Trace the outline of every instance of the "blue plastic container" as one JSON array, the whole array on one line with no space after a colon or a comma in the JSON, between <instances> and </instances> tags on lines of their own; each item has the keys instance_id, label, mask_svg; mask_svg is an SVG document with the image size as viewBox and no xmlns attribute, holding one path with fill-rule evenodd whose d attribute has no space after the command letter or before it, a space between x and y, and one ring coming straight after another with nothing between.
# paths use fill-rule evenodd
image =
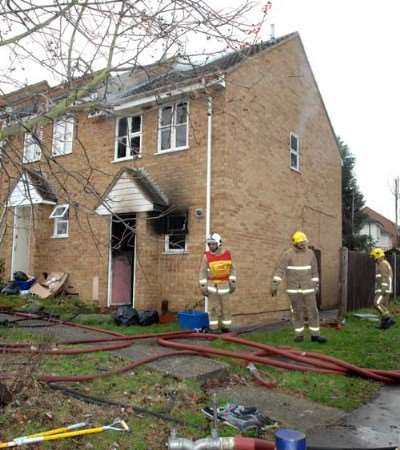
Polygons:
<instances>
[{"instance_id":1,"label":"blue plastic container","mask_svg":"<svg viewBox=\"0 0 400 450\"><path fill-rule=\"evenodd\" d=\"M17 285L20 290L21 291L25 291L30 289L34 283L35 282L35 278L33 278L26 281L23 281L15 280L16 285Z\"/></svg>"},{"instance_id":2,"label":"blue plastic container","mask_svg":"<svg viewBox=\"0 0 400 450\"><path fill-rule=\"evenodd\" d=\"M180 329L188 330L205 329L209 327L209 322L208 313L204 312L196 311L182 311L178 313L178 318Z\"/></svg>"}]
</instances>

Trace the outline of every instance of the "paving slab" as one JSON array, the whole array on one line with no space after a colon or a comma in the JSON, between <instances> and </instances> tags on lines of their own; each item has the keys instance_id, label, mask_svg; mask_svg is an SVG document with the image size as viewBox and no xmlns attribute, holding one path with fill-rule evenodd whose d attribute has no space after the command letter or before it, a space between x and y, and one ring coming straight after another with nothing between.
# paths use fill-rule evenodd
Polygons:
<instances>
[{"instance_id":1,"label":"paving slab","mask_svg":"<svg viewBox=\"0 0 400 450\"><path fill-rule=\"evenodd\" d=\"M248 406L255 406L265 415L278 421L281 428L289 428L308 433L312 430L330 424L336 423L344 417L344 413L338 409L321 405L308 400L276 392L270 389L255 385L246 385L242 386L237 386L212 389L210 393L216 393L217 401L222 402L227 401Z\"/></svg>"},{"instance_id":2,"label":"paving slab","mask_svg":"<svg viewBox=\"0 0 400 450\"><path fill-rule=\"evenodd\" d=\"M195 379L201 382L204 382L212 378L226 377L229 369L229 365L223 363L207 357L195 356L173 356L149 363L147 366L163 372L164 373L182 379ZM67 340L76 340L96 338L102 338L109 335L104 333L60 325L36 328L25 328L29 331L36 335L47 337L55 342L59 342ZM153 339L140 340L133 342L131 346L127 348L115 351L115 353L132 360L137 360L159 354L175 353L175 350L160 346L157 342L157 339ZM38 320L23 321L24 325L33 324L46 324L46 322ZM7 319L11 320L18 317L8 315L0 314L0 320ZM207 345L207 342L203 340L196 341L190 340L191 344ZM143 328L143 334L147 330Z\"/></svg>"}]
</instances>

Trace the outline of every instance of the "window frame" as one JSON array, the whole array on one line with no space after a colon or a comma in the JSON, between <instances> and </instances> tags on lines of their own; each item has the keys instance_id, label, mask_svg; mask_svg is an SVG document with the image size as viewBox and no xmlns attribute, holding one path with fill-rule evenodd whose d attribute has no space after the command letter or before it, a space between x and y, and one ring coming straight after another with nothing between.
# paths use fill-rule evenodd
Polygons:
<instances>
[{"instance_id":1,"label":"window frame","mask_svg":"<svg viewBox=\"0 0 400 450\"><path fill-rule=\"evenodd\" d=\"M157 148L157 154L161 154L185 150L189 148L189 118L190 114L189 110L190 106L188 99L174 102L161 105L159 109L158 118ZM176 127L186 125L186 144L183 146L176 147ZM176 122L177 106L181 104L186 104L186 122L181 123L177 124ZM171 128L170 143L170 147L166 149L161 149L162 139L162 130L169 127ZM163 108L164 109L169 107L172 107L172 117L171 124L162 126L161 124Z\"/></svg>"},{"instance_id":2,"label":"window frame","mask_svg":"<svg viewBox=\"0 0 400 450\"><path fill-rule=\"evenodd\" d=\"M187 233L181 232L183 233L173 233L165 234L164 247L164 253L167 254L182 254L187 253L187 241L188 241L187 237ZM180 235L184 236L184 248L170 248L170 237L173 236L178 236L176 235Z\"/></svg>"},{"instance_id":3,"label":"window frame","mask_svg":"<svg viewBox=\"0 0 400 450\"><path fill-rule=\"evenodd\" d=\"M23 162L24 164L37 162L41 160L42 151L40 146L38 142L36 142L36 140L34 136L34 133L29 132L25 132L24 134L23 153ZM33 151L35 156L36 155L37 156L33 159L28 159L27 156L27 147L28 149L27 142L29 138L31 141L29 145L30 146L34 145L33 146L37 149ZM39 134L41 134L41 131L39 131ZM41 136L38 137L41 139Z\"/></svg>"},{"instance_id":4,"label":"window frame","mask_svg":"<svg viewBox=\"0 0 400 450\"><path fill-rule=\"evenodd\" d=\"M74 136L75 128L75 117L71 115L67 115L69 116L64 116L58 119L53 122L53 127L52 150L52 157L64 156L72 153ZM63 124L63 142L56 140L56 129L59 124ZM57 143L58 141L58 145L63 145L63 152L57 152L55 151L57 147ZM67 134L68 124L71 124L70 132ZM66 137L70 133L71 137L70 140L67 140Z\"/></svg>"},{"instance_id":5,"label":"window frame","mask_svg":"<svg viewBox=\"0 0 400 450\"><path fill-rule=\"evenodd\" d=\"M116 121L115 132L114 155L113 162L117 162L136 159L142 156L143 138L143 114L134 114L134 115L118 117ZM126 151L124 157L118 157L118 153L119 135L119 123L121 119L128 119L128 135L124 136L127 140L127 143L126 148L130 154L131 149L130 144L131 138L138 137L140 138L140 143L139 152L133 155L128 154L128 156ZM140 117L140 131L131 133L131 125L133 117Z\"/></svg>"},{"instance_id":6,"label":"window frame","mask_svg":"<svg viewBox=\"0 0 400 450\"><path fill-rule=\"evenodd\" d=\"M69 235L69 204L59 204L54 207L52 212L49 217L51 219L54 221L53 228L53 233L52 238L67 238ZM66 233L58 233L58 225L63 223L67 224L66 225ZM57 209L63 208L65 209L61 212L56 215Z\"/></svg>"},{"instance_id":7,"label":"window frame","mask_svg":"<svg viewBox=\"0 0 400 450\"><path fill-rule=\"evenodd\" d=\"M289 136L289 163L290 169L294 170L295 171L300 172L300 141L299 136L295 133L290 131ZM296 140L297 144L297 148L295 150L292 146L292 138L293 136ZM292 155L296 155L296 161L297 163L295 168L292 164Z\"/></svg>"}]
</instances>

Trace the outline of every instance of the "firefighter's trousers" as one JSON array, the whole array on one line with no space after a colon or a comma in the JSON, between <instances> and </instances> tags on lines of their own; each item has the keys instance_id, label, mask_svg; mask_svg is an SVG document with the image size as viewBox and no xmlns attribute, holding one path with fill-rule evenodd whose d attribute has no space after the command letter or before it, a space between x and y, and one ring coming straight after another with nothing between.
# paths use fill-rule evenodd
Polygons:
<instances>
[{"instance_id":1,"label":"firefighter's trousers","mask_svg":"<svg viewBox=\"0 0 400 450\"><path fill-rule=\"evenodd\" d=\"M288 293L290 304L293 328L296 336L303 336L305 327L304 320L304 313L307 312L308 326L311 336L319 336L320 334L319 313L317 308L315 291L311 293Z\"/></svg>"},{"instance_id":2,"label":"firefighter's trousers","mask_svg":"<svg viewBox=\"0 0 400 450\"><path fill-rule=\"evenodd\" d=\"M386 293L376 293L374 299L374 305L377 310L382 318L390 317L391 316L390 312L388 308L389 305L390 295Z\"/></svg>"},{"instance_id":3,"label":"firefighter's trousers","mask_svg":"<svg viewBox=\"0 0 400 450\"><path fill-rule=\"evenodd\" d=\"M230 329L232 324L232 317L230 299L230 289L229 284L222 283L220 284L208 284L208 309L210 330L218 330L219 328L226 329Z\"/></svg>"}]
</instances>

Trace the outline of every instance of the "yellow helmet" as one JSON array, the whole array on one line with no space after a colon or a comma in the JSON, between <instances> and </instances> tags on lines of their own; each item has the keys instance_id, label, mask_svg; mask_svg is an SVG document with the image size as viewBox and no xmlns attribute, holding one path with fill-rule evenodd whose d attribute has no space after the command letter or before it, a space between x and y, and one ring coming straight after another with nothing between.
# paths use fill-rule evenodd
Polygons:
<instances>
[{"instance_id":1,"label":"yellow helmet","mask_svg":"<svg viewBox=\"0 0 400 450\"><path fill-rule=\"evenodd\" d=\"M369 255L376 260L382 257L385 257L385 254L383 249L381 248L372 248L370 251Z\"/></svg>"},{"instance_id":2,"label":"yellow helmet","mask_svg":"<svg viewBox=\"0 0 400 450\"><path fill-rule=\"evenodd\" d=\"M294 246L303 242L307 242L308 240L306 234L301 231L296 231L292 236L292 242Z\"/></svg>"}]
</instances>

